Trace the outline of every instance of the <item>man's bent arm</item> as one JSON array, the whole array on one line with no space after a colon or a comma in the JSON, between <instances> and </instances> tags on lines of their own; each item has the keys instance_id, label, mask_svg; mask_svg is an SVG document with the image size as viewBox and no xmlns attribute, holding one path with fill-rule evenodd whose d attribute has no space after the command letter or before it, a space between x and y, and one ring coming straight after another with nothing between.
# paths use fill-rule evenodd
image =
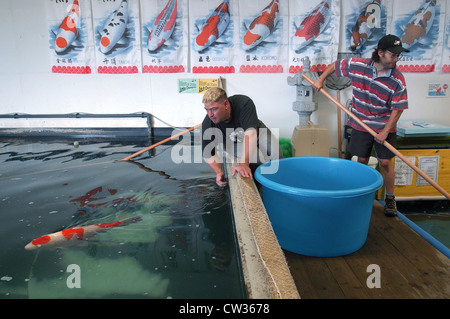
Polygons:
<instances>
[{"instance_id":1,"label":"man's bent arm","mask_svg":"<svg viewBox=\"0 0 450 319\"><path fill-rule=\"evenodd\" d=\"M214 172L216 175L216 181L217 185L221 186L225 186L227 183L224 179L224 174L222 170L222 165L218 159L219 158L215 155L213 155L213 156L209 158L205 158L206 163L207 163Z\"/></svg>"},{"instance_id":2,"label":"man's bent arm","mask_svg":"<svg viewBox=\"0 0 450 319\"><path fill-rule=\"evenodd\" d=\"M245 131L242 153L239 164L233 168L232 174L235 175L236 172L238 172L244 177L248 177L252 178L252 174L249 165L254 153L255 153L257 142L257 132L255 128L252 128Z\"/></svg>"}]
</instances>

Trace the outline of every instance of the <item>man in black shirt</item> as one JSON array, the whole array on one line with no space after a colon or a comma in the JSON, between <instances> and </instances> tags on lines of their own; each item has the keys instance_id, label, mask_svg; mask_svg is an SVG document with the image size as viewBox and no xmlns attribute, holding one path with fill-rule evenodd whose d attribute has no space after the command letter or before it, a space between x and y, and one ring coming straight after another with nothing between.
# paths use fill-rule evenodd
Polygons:
<instances>
[{"instance_id":1,"label":"man in black shirt","mask_svg":"<svg viewBox=\"0 0 450 319\"><path fill-rule=\"evenodd\" d=\"M244 95L236 95L228 97L223 89L216 87L212 87L205 93L202 101L207 114L202 123L202 144L203 156L208 164L216 174L216 183L220 186L226 185L221 165L221 161L216 153L217 147L221 144L227 154L236 155L239 159L239 164L233 168L232 172L233 176L238 172L241 176L252 178L254 171L259 164L282 157L282 153L277 140L271 133L269 129L258 119L254 102L248 97Z\"/></svg>"}]
</instances>

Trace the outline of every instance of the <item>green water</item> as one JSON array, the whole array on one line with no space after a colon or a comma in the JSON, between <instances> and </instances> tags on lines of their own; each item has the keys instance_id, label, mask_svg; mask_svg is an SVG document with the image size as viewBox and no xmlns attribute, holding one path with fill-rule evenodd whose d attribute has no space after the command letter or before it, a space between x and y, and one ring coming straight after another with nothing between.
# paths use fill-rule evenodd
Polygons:
<instances>
[{"instance_id":1,"label":"green water","mask_svg":"<svg viewBox=\"0 0 450 319\"><path fill-rule=\"evenodd\" d=\"M431 200L429 201L410 201L402 202L404 201L397 202L398 211L404 214L409 219L444 245L450 249L450 201L446 200Z\"/></svg>"},{"instance_id":2,"label":"green water","mask_svg":"<svg viewBox=\"0 0 450 319\"><path fill-rule=\"evenodd\" d=\"M131 162L116 161L139 150L148 145L81 141L76 146L72 142L0 141L0 298L245 298L231 211L231 205L227 188L216 187L215 177L205 163L191 164L174 164L171 159L171 146L161 146L136 158ZM101 223L108 223L135 216L142 216L140 222L102 232L82 244L52 249L25 250L24 246L36 237L70 228Z\"/></svg>"}]
</instances>

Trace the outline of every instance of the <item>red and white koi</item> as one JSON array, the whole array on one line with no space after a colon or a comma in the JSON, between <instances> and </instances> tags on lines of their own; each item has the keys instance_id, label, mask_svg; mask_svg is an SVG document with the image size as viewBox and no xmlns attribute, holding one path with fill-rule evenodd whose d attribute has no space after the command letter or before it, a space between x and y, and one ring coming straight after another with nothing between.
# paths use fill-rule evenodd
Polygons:
<instances>
[{"instance_id":1,"label":"red and white koi","mask_svg":"<svg viewBox=\"0 0 450 319\"><path fill-rule=\"evenodd\" d=\"M127 43L123 41L128 22L128 4L127 0L123 0L120 5L119 8L113 11L109 20L106 22L102 31L100 34L100 51L104 54L108 54L122 39L122 43Z\"/></svg>"},{"instance_id":2,"label":"red and white koi","mask_svg":"<svg viewBox=\"0 0 450 319\"><path fill-rule=\"evenodd\" d=\"M417 43L421 41L431 28L435 16L435 12L436 0L426 0L422 6L414 15L409 21L406 25L404 32L401 38L404 49L408 49Z\"/></svg>"},{"instance_id":3,"label":"red and white koi","mask_svg":"<svg viewBox=\"0 0 450 319\"><path fill-rule=\"evenodd\" d=\"M65 52L76 39L78 34L78 30L77 30L80 26L80 9L78 0L74 0L74 1L68 13L63 20L55 36L55 51L59 54Z\"/></svg>"},{"instance_id":4,"label":"red and white koi","mask_svg":"<svg viewBox=\"0 0 450 319\"><path fill-rule=\"evenodd\" d=\"M173 32L176 23L177 9L177 0L168 0L168 1L165 7L159 14L154 22L148 38L147 45L149 51L155 51L167 41L171 36Z\"/></svg>"},{"instance_id":5,"label":"red and white koi","mask_svg":"<svg viewBox=\"0 0 450 319\"><path fill-rule=\"evenodd\" d=\"M380 4L381 0L374 0L368 4L358 17L356 22L352 29L351 46L351 50L360 50L364 45L372 34L375 27L376 28L381 28L381 9Z\"/></svg>"},{"instance_id":6,"label":"red and white koi","mask_svg":"<svg viewBox=\"0 0 450 319\"><path fill-rule=\"evenodd\" d=\"M142 217L140 215L111 223L105 223L72 228L39 237L33 240L25 246L25 250L33 250L41 248L57 248L64 247L76 244L93 237L98 233L116 227L120 227L141 221Z\"/></svg>"},{"instance_id":7,"label":"red and white koi","mask_svg":"<svg viewBox=\"0 0 450 319\"><path fill-rule=\"evenodd\" d=\"M307 46L319 36L325 29L329 22L331 17L331 0L326 0L319 3L303 20L300 24L295 33L292 39L292 46L293 50L297 51Z\"/></svg>"},{"instance_id":8,"label":"red and white koi","mask_svg":"<svg viewBox=\"0 0 450 319\"><path fill-rule=\"evenodd\" d=\"M246 32L243 38L243 46L244 50L248 50L253 48L258 45L270 35L273 31L279 20L279 0L274 0L266 7L265 7L259 16L253 20Z\"/></svg>"},{"instance_id":9,"label":"red and white koi","mask_svg":"<svg viewBox=\"0 0 450 319\"><path fill-rule=\"evenodd\" d=\"M224 32L228 26L230 21L229 0L224 0L208 17L199 29L200 31L195 40L194 45L194 49L199 52L204 50L216 41Z\"/></svg>"}]
</instances>

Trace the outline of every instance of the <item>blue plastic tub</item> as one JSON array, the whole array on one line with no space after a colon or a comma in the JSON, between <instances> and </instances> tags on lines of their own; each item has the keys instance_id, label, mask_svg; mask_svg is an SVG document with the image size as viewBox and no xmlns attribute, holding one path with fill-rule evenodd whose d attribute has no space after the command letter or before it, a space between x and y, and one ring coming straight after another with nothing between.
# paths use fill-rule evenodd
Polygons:
<instances>
[{"instance_id":1,"label":"blue plastic tub","mask_svg":"<svg viewBox=\"0 0 450 319\"><path fill-rule=\"evenodd\" d=\"M341 159L324 157L293 157L263 164L258 167L255 173L255 179L261 183L263 201L274 230L281 247L289 251L300 254L319 257L328 257L345 255L358 250L364 245L367 237L375 193L383 184L382 176L378 171L368 166L353 161ZM274 172L274 168L278 165L278 169Z\"/></svg>"}]
</instances>

